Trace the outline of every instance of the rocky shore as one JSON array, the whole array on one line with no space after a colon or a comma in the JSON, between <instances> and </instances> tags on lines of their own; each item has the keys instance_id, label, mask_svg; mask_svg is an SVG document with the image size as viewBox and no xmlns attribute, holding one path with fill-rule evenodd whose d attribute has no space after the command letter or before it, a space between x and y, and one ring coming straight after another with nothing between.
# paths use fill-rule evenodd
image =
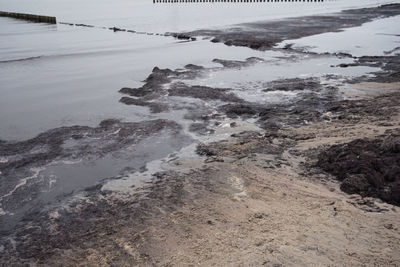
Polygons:
<instances>
[{"instance_id":1,"label":"rocky shore","mask_svg":"<svg viewBox=\"0 0 400 267\"><path fill-rule=\"evenodd\" d=\"M175 153L165 158L156 172L146 166L133 168L136 177L151 176L121 190L111 190L104 181L83 190L80 195L58 205L29 213L13 228L3 232L0 245L0 262L7 266L28 264L50 266L74 266L78 265L115 266L264 266L396 266L400 265L400 99L399 54L357 57L347 54L306 54L309 58L350 58L353 62L331 67L338 69L363 66L380 68L374 75L346 78L330 75L276 79L262 85L261 95L278 91L296 95L287 101L267 105L241 97L234 89L195 85L193 81L211 72L237 70L265 62L260 58L249 58L243 61L215 59L216 67L207 67L190 64L177 70L155 68L140 88L122 88L120 103L148 107L153 114L184 111L184 119L190 121L186 131L198 137L193 154ZM109 155L141 142L152 134L166 131L184 144L190 144L193 140L183 133L183 126L171 120L160 119L134 123L106 120L97 127L66 127L46 132L31 140L16 143L0 142L0 150L8 159L0 162L0 171L6 175L26 175L28 171L56 160L76 160ZM293 27L275 22L263 27L263 32L239 30L232 36L225 32L196 32L196 35L208 35L232 45L244 45L256 49L267 49L301 28L309 35L361 24L378 17L400 14L400 5L390 5L373 9L349 10L336 15L307 17L307 23ZM302 60L305 52L287 47L282 49L291 53L285 60ZM313 29L308 23L326 25ZM271 29L277 23L281 26L272 34ZM66 140L75 140L67 147ZM290 35L291 39L305 35ZM37 151L39 145L47 151Z\"/></svg>"}]
</instances>

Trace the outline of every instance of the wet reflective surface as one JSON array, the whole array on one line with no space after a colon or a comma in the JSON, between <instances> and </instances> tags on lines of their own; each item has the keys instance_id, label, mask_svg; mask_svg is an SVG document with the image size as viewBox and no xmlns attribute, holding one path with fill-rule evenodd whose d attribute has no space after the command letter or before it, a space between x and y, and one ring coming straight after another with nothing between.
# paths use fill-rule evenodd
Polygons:
<instances>
[{"instance_id":1,"label":"wet reflective surface","mask_svg":"<svg viewBox=\"0 0 400 267\"><path fill-rule=\"evenodd\" d=\"M397 25L400 23L400 16L396 16L394 17L386 18L366 23L360 27L356 27L345 29L341 32L327 33L306 37L296 40L288 40L279 45L282 47L288 44L295 43L294 47L298 49L302 48L308 51L319 53L329 52L332 53L348 53L354 56L360 57L363 56L375 56L392 55L399 52L400 40L400 31Z\"/></svg>"}]
</instances>

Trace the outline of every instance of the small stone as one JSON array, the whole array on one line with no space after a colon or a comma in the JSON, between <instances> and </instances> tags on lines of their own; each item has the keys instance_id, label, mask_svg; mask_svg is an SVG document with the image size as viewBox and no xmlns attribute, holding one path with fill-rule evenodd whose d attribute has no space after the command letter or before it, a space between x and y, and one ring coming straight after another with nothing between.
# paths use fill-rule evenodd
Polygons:
<instances>
[{"instance_id":1,"label":"small stone","mask_svg":"<svg viewBox=\"0 0 400 267\"><path fill-rule=\"evenodd\" d=\"M254 217L258 219L261 219L265 216L261 213L256 213L255 212Z\"/></svg>"},{"instance_id":2,"label":"small stone","mask_svg":"<svg viewBox=\"0 0 400 267\"><path fill-rule=\"evenodd\" d=\"M258 248L259 247L263 245L263 241L260 241L255 244Z\"/></svg>"},{"instance_id":3,"label":"small stone","mask_svg":"<svg viewBox=\"0 0 400 267\"><path fill-rule=\"evenodd\" d=\"M393 228L393 224L386 224L383 226L387 229L392 230Z\"/></svg>"}]
</instances>

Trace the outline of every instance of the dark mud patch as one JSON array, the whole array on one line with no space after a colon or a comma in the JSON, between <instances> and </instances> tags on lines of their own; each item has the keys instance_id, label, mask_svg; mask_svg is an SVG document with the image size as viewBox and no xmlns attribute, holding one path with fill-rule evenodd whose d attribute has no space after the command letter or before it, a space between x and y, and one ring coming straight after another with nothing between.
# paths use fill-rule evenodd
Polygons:
<instances>
[{"instance_id":1,"label":"dark mud patch","mask_svg":"<svg viewBox=\"0 0 400 267\"><path fill-rule=\"evenodd\" d=\"M203 135L211 134L215 132L215 130L208 127L209 125L210 124L206 122L202 122L200 123L192 123L189 127L189 131L197 133Z\"/></svg>"},{"instance_id":2,"label":"dark mud patch","mask_svg":"<svg viewBox=\"0 0 400 267\"><path fill-rule=\"evenodd\" d=\"M108 179L122 178L129 173L142 170L147 162L162 158L192 142L191 138L183 134L181 126L172 121L159 119L134 123L115 120L105 120L97 127L77 126L57 128L41 134L34 138L19 142L0 142L0 153L3 159L0 165L0 208L8 213L0 215L0 231L10 231L22 218L29 218L32 214L58 202L82 190L87 186L103 182Z\"/></svg>"},{"instance_id":3,"label":"dark mud patch","mask_svg":"<svg viewBox=\"0 0 400 267\"><path fill-rule=\"evenodd\" d=\"M281 155L285 149L287 147L293 143L289 142L285 142L273 143L272 141L277 135L263 135L257 132L241 132L243 133L236 134L231 137L233 137L231 141L214 142L207 144L199 144L196 150L196 153L202 156L213 157L215 158L230 157L238 159L244 158L256 153L260 154Z\"/></svg>"},{"instance_id":4,"label":"dark mud patch","mask_svg":"<svg viewBox=\"0 0 400 267\"><path fill-rule=\"evenodd\" d=\"M345 100L337 101L327 104L326 111L331 112L332 114L331 119L340 120L344 122L357 122L362 118L371 116L385 120L386 119L390 119L393 115L397 113L398 108L399 104L400 92L396 92L386 95L377 96L373 99L357 100L358 101L350 100Z\"/></svg>"},{"instance_id":5,"label":"dark mud patch","mask_svg":"<svg viewBox=\"0 0 400 267\"><path fill-rule=\"evenodd\" d=\"M267 88L263 90L264 92L277 91L303 91L305 90L316 91L320 90L322 86L319 80L315 78L308 78L304 79L298 78L295 78L291 79L287 79L277 80L266 84Z\"/></svg>"},{"instance_id":6,"label":"dark mud patch","mask_svg":"<svg viewBox=\"0 0 400 267\"><path fill-rule=\"evenodd\" d=\"M329 14L318 16L310 16L286 19L263 22L242 24L226 29L216 30L201 30L184 33L189 36L205 36L213 38L211 41L216 43L221 42L229 46L244 46L252 49L263 50L269 49L278 43L290 39L297 39L303 37L329 32L339 31L344 28L359 26L374 19L400 15L400 4L383 5L378 7L346 10L339 13Z\"/></svg>"},{"instance_id":7,"label":"dark mud patch","mask_svg":"<svg viewBox=\"0 0 400 267\"><path fill-rule=\"evenodd\" d=\"M170 98L175 96L184 97L206 101L239 102L243 102L243 100L231 92L229 88L213 88L205 86L187 85L183 81L188 80L192 80L203 75L205 73L214 70L219 70L223 68L238 68L251 65L261 61L259 58L249 58L243 61L228 60L214 59L213 62L219 63L224 67L206 68L192 64L188 64L182 69L170 70L172 69L162 69L155 67L150 75L144 81L143 87L133 88L123 87L119 92L128 96L121 97L120 102L129 105L145 106L149 108L151 112L156 113L165 112L172 109L181 109L185 105Z\"/></svg>"},{"instance_id":8,"label":"dark mud patch","mask_svg":"<svg viewBox=\"0 0 400 267\"><path fill-rule=\"evenodd\" d=\"M293 126L320 120L323 113L329 107L329 103L338 101L338 88L331 86L322 85L318 78L293 78L291 79L281 79L265 83L263 91L267 93L275 91L296 92L297 96L289 102L283 102L279 104L265 103L267 104L261 104L250 102L231 103L219 106L218 110L231 118L257 118L259 125L266 129L270 128L273 125L279 126L289 125Z\"/></svg>"},{"instance_id":9,"label":"dark mud patch","mask_svg":"<svg viewBox=\"0 0 400 267\"><path fill-rule=\"evenodd\" d=\"M13 241L5 238L1 240L0 263L7 265L39 264L52 265L77 265L89 261L95 265L102 263L115 265L157 265L157 260L153 255L162 255L164 250L168 248L164 242L160 242L160 237L152 232L151 228L156 229L161 225L180 232L183 230L168 215L189 205L196 206L198 200L211 195L229 194L236 191L230 184L228 180L229 174L224 175L224 171L210 168L206 168L185 174L172 171L155 173L152 181L129 197L116 197L96 189L89 192L85 200L77 201L65 209L61 209L48 213L43 212L31 217L25 224L17 228L12 237ZM195 217L191 218L194 224L207 224L207 218Z\"/></svg>"},{"instance_id":10,"label":"dark mud patch","mask_svg":"<svg viewBox=\"0 0 400 267\"><path fill-rule=\"evenodd\" d=\"M208 71L221 69L221 67L211 68L206 68L192 64L187 64L184 69L178 69L174 70L168 69L162 69L155 67L150 75L144 81L143 87L135 88L124 87L118 92L130 96L121 97L120 102L129 105L145 106L149 107L151 112L156 113L167 111L170 109L175 109L167 97L171 96L179 96L202 100L206 101L215 100L226 102L240 102L244 101L234 94L229 92L230 88L213 88L205 86L193 86L185 84L183 80L192 80L201 76ZM214 59L213 62L220 63L225 68L235 68L247 66L255 64L262 59L256 58L249 58L243 61L228 60Z\"/></svg>"},{"instance_id":11,"label":"dark mud patch","mask_svg":"<svg viewBox=\"0 0 400 267\"><path fill-rule=\"evenodd\" d=\"M391 135L380 139L369 140L361 139L355 140L349 143L332 146L318 156L317 166L336 177L341 183L341 190L350 194L359 194L363 197L374 197L379 198L388 203L400 206L400 135Z\"/></svg>"},{"instance_id":12,"label":"dark mud patch","mask_svg":"<svg viewBox=\"0 0 400 267\"><path fill-rule=\"evenodd\" d=\"M345 64L339 67L365 66L372 67L377 67L382 69L382 71L374 72L374 77L361 77L352 79L347 82L352 83L357 83L361 81L382 82L387 83L396 82L400 82L400 54L389 56L364 56L356 58L355 62L350 64Z\"/></svg>"},{"instance_id":13,"label":"dark mud patch","mask_svg":"<svg viewBox=\"0 0 400 267\"><path fill-rule=\"evenodd\" d=\"M19 169L30 166L37 166L46 164L56 159L79 159L86 156L101 156L118 150L126 146L134 144L141 140L161 131L165 129L171 129L177 133L181 128L177 123L170 121L159 119L160 120L146 121L135 123L123 122L116 120L106 120L101 122L98 127L79 126L63 127L54 129L41 134L34 138L25 141L17 142L0 142L0 154L4 157L10 158L6 163L0 163L0 170L3 176L7 176L17 169Z\"/></svg>"},{"instance_id":14,"label":"dark mud patch","mask_svg":"<svg viewBox=\"0 0 400 267\"><path fill-rule=\"evenodd\" d=\"M217 59L213 59L213 61L212 62L221 64L223 66L227 68L239 68L248 66L265 61L263 59L255 57L250 57L245 61L229 60Z\"/></svg>"},{"instance_id":15,"label":"dark mud patch","mask_svg":"<svg viewBox=\"0 0 400 267\"><path fill-rule=\"evenodd\" d=\"M259 126L267 130L291 126L299 126L314 122L333 119L328 113L334 113L334 119L339 119L351 121L355 121L365 115L370 115L383 117L390 115L394 108L393 101L389 98L382 99L384 106L379 106L364 100L356 102L341 100L337 87L322 84L320 79L315 77L282 79L269 82L262 84L264 93L284 91L296 93L294 97L289 101L278 104L249 102L235 95L230 88L217 88L186 84L183 80L191 80L215 69L192 65L188 65L183 69L172 70L155 68L146 80L144 85L140 88L124 88L119 91L132 97L122 97L121 101L128 104L150 107L151 111L156 112L166 111L170 109L177 110L187 109L188 113L185 118L199 119L203 124L211 118L213 110L217 110L218 114L214 114L218 118L225 116L231 118L256 119ZM383 80L390 76L395 76L398 71L400 60L398 56L386 56L382 57L367 57L357 58L354 64L382 67L382 72L374 78L368 77L354 78L353 82L375 79ZM249 58L244 61L235 61L215 59L214 61L223 65L222 69L229 68L238 68L259 62L259 58ZM203 134L209 130L196 124L190 130L198 129ZM340 78L329 75L324 78L336 80ZM175 99L176 96L189 99ZM212 107L209 106L211 100Z\"/></svg>"},{"instance_id":16,"label":"dark mud patch","mask_svg":"<svg viewBox=\"0 0 400 267\"><path fill-rule=\"evenodd\" d=\"M219 107L219 111L225 114L230 118L235 118L239 117L246 118L257 116L266 108L261 105L260 105L249 103L244 103L240 104L227 104Z\"/></svg>"},{"instance_id":17,"label":"dark mud patch","mask_svg":"<svg viewBox=\"0 0 400 267\"><path fill-rule=\"evenodd\" d=\"M225 102L243 102L243 100L232 93L227 92L231 89L218 88L214 88L205 86L189 86L181 82L178 82L171 84L170 88L168 91L170 96L176 96L196 98L204 100L219 100Z\"/></svg>"},{"instance_id":18,"label":"dark mud patch","mask_svg":"<svg viewBox=\"0 0 400 267\"><path fill-rule=\"evenodd\" d=\"M159 113L170 110L167 104L160 103L148 101L146 101L139 99L128 97L123 97L118 101L127 105L132 105L148 107L152 113Z\"/></svg>"},{"instance_id":19,"label":"dark mud patch","mask_svg":"<svg viewBox=\"0 0 400 267\"><path fill-rule=\"evenodd\" d=\"M119 101L125 104L130 105L145 106L149 107L151 112L156 113L168 111L170 107L169 102L165 100L169 93L166 85L170 83L175 79L193 79L202 74L203 67L189 64L183 70L179 70L162 69L155 67L150 75L144 81L144 85L139 88L122 88L119 92L130 96L132 97L122 97ZM177 88L176 94L180 92Z\"/></svg>"}]
</instances>

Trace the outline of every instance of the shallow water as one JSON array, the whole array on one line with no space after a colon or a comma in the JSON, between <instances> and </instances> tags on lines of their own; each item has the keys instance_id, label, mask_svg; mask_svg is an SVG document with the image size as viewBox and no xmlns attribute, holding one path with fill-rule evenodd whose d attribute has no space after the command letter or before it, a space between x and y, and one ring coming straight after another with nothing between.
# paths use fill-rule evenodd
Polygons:
<instances>
[{"instance_id":1,"label":"shallow water","mask_svg":"<svg viewBox=\"0 0 400 267\"><path fill-rule=\"evenodd\" d=\"M156 65L162 68L178 68L190 63L202 65L210 65L212 59L217 57L237 59L243 59L249 56L258 55L262 52L252 51L246 48L228 48L222 44L214 45L208 41L180 42L171 37L141 35L126 33L115 33L109 30L86 28L78 28L62 25L50 25L23 22L6 18L0 18L0 24L5 23L19 30L12 34L13 45L8 45L8 53L0 53L0 90L0 139L11 140L18 140L30 138L46 130L57 127L76 124L96 126L101 120L112 117L133 121L143 120L149 114L146 108L128 106L117 103L121 95L117 92L121 87L138 87ZM0 27L0 38L10 35L8 28ZM31 42L29 50L25 44Z\"/></svg>"},{"instance_id":2,"label":"shallow water","mask_svg":"<svg viewBox=\"0 0 400 267\"><path fill-rule=\"evenodd\" d=\"M266 55L270 54L270 57L262 57L266 60L245 68L222 69L218 71L209 71L208 74L188 82L187 83L191 85L197 85L221 88L231 88L236 95L248 101L263 104L277 104L287 102L293 100L299 92L293 91L289 92L279 91L264 92L263 90L267 88L267 83L275 80L297 78L311 78L315 77L324 80L325 75L332 75L343 78L349 78L363 76L381 70L378 68L360 66L349 68L340 68L336 66L342 63L351 63L354 59L340 59L336 57L328 56L316 56L312 55L300 56L295 59L291 57L273 59L273 55L277 56L280 54L272 53L266 53Z\"/></svg>"},{"instance_id":3,"label":"shallow water","mask_svg":"<svg viewBox=\"0 0 400 267\"><path fill-rule=\"evenodd\" d=\"M101 120L112 117L133 121L138 121L149 115L146 108L128 107L118 103L120 96L117 91L122 87L134 87L140 85L155 66L163 68L178 68L190 63L208 66L213 58L234 59L242 60L251 56L259 56L261 53L244 48L228 47L221 44L212 44L207 41L187 42L178 42L170 37L134 34L123 32L114 32L99 28L89 28L31 23L8 18L0 18L0 140L18 140L30 138L48 129L66 125L97 125ZM148 0L86 1L46 0L35 1L27 0L0 0L1 10L58 16L58 20L76 23L84 23L100 26L115 26L142 31L155 32L177 31L220 26L242 22L280 18L338 11L342 9L376 5L395 1L362 0L346 1L342 0L319 3L229 3L154 4Z\"/></svg>"},{"instance_id":4,"label":"shallow water","mask_svg":"<svg viewBox=\"0 0 400 267\"><path fill-rule=\"evenodd\" d=\"M356 57L367 56L377 56L392 55L396 53L400 53L400 29L398 25L400 25L400 16L385 18L366 23L359 27L354 27L346 29L340 32L325 33L306 37L295 40L287 40L278 45L278 47L282 47L288 44L294 44L293 48L303 48L310 52L323 53L327 52L332 53L348 53Z\"/></svg>"},{"instance_id":5,"label":"shallow water","mask_svg":"<svg viewBox=\"0 0 400 267\"><path fill-rule=\"evenodd\" d=\"M84 188L88 188L99 183L107 180L124 179L130 175L141 170L146 170L147 163L165 157L169 154L175 152L192 141L182 135L177 135L167 131L163 131L143 140L143 141L102 157L92 157L75 160L56 160L45 166L30 168L29 175L20 179L16 179L12 190L0 196L0 231L8 230L14 226L25 214L30 213L37 212L47 205L61 202L66 198L75 194ZM4 187L0 187L0 191L3 191Z\"/></svg>"}]
</instances>

